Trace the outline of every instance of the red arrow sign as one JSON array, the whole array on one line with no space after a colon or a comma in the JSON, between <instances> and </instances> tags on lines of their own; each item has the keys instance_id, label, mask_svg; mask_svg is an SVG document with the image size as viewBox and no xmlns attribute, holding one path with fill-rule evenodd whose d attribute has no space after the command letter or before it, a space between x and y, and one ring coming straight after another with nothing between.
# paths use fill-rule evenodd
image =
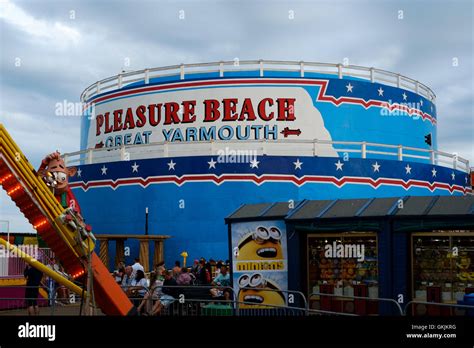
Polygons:
<instances>
[{"instance_id":1,"label":"red arrow sign","mask_svg":"<svg viewBox=\"0 0 474 348\"><path fill-rule=\"evenodd\" d=\"M301 130L299 129L290 129L287 127L285 127L280 133L284 135L285 138L289 136L290 135L294 135L299 136L301 134Z\"/></svg>"}]
</instances>

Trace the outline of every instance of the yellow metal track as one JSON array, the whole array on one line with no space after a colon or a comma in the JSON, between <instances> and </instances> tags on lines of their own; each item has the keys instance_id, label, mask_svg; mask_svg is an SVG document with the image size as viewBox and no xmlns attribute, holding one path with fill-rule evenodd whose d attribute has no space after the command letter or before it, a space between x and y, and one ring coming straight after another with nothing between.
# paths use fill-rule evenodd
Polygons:
<instances>
[{"instance_id":1,"label":"yellow metal track","mask_svg":"<svg viewBox=\"0 0 474 348\"><path fill-rule=\"evenodd\" d=\"M89 236L89 240L82 243L78 240L76 232L66 225L62 223L59 218L65 209L59 203L41 178L39 178L35 170L21 151L14 142L2 124L0 124L0 156L4 157L4 161L23 188L31 198L44 216L74 255L76 257L86 257L88 247L91 252L94 249L95 243ZM86 250L83 249L86 245Z\"/></svg>"}]
</instances>

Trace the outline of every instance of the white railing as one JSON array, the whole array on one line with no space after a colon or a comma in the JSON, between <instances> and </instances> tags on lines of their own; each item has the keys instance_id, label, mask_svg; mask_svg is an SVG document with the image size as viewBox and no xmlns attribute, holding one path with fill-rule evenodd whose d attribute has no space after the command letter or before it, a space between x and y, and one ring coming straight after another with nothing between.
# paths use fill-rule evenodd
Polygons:
<instances>
[{"instance_id":1,"label":"white railing","mask_svg":"<svg viewBox=\"0 0 474 348\"><path fill-rule=\"evenodd\" d=\"M383 158L428 163L462 171L468 173L470 172L469 161L457 155L440 151L397 145L363 142L316 140L278 140L274 141L264 140L228 141L205 141L172 143L166 142L157 142L148 144L119 146L104 148L90 148L85 150L69 153L63 155L67 165L74 165L154 158L192 156L206 155L215 156L225 154L225 150L242 151L237 154L243 155L247 153L252 155L309 156L334 157L334 150L340 154L346 153L349 157L354 153L360 158Z\"/></svg>"},{"instance_id":2,"label":"white railing","mask_svg":"<svg viewBox=\"0 0 474 348\"><path fill-rule=\"evenodd\" d=\"M8 257L0 257L0 278L17 277L23 277L24 270L26 266L26 262L22 258L15 256ZM48 264L50 260L54 253L48 248L38 248L38 255L30 255L35 257L39 261L44 264ZM36 245L21 245L24 246L29 246L33 247Z\"/></svg>"},{"instance_id":3,"label":"white railing","mask_svg":"<svg viewBox=\"0 0 474 348\"><path fill-rule=\"evenodd\" d=\"M81 95L81 101L86 102L91 98L101 93L117 90L132 83L142 82L146 85L149 84L151 79L156 78L170 76L179 76L179 80L183 80L189 75L204 73L218 73L220 77L226 77L226 73L238 71L259 71L259 77L265 77L265 71L299 72L299 77L305 77L305 73L314 73L336 75L340 80L345 76L354 77L406 89L416 93L434 102L436 98L435 93L428 87L418 81L409 78L399 74L379 69L352 65L309 62L262 60L236 61L225 61L205 63L175 65L121 73L117 75L99 81L87 87Z\"/></svg>"}]
</instances>

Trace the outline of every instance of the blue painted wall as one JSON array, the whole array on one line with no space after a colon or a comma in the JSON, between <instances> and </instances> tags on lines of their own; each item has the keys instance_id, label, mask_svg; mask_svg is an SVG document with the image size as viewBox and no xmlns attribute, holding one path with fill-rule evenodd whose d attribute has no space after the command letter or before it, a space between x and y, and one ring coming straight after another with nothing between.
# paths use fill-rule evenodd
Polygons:
<instances>
[{"instance_id":1,"label":"blue painted wall","mask_svg":"<svg viewBox=\"0 0 474 348\"><path fill-rule=\"evenodd\" d=\"M361 198L415 195L459 195L465 193L466 175L460 172L428 164L425 160L397 161L392 157L381 155L368 155L368 159L361 159L359 154L352 153L339 171L335 164L345 156L344 151L338 151L339 158L268 156L258 157L259 168L251 168L248 163L239 164L219 163L214 171L209 169L210 156L165 158L86 165L80 166L81 177L72 178L72 185L86 218L96 234L105 233L144 233L145 207L149 208L149 226L151 234L164 234L173 236L165 244L166 263L170 267L184 249L189 253L189 260L201 257L220 259L228 259L227 229L223 219L242 204L310 199ZM305 73L305 79L315 79L326 82L325 87L292 83L292 87L305 89L323 118L325 126L333 140L373 142L430 149L424 141L425 134L432 133L433 149L437 149L436 106L424 97L405 90L351 77L338 78L332 75ZM391 113L373 103L388 103L393 106L406 103L417 113ZM259 71L246 71L226 72L223 79L258 77ZM299 73L265 71L265 78L299 78ZM82 123L81 148L85 147L91 120L85 116ZM217 73L186 75L185 80L218 79ZM149 86L180 80L179 74L151 80ZM138 254L138 244L128 241L132 253L126 262ZM126 86L121 90L131 90L144 85L142 81ZM176 163L176 170L170 170L167 164L172 160ZM303 162L302 169L296 169L293 163L298 160ZM88 101L91 102L110 93L103 93ZM111 267L115 250L111 245ZM132 164L139 165L137 172L132 171ZM407 164L412 169L409 174L406 169ZM377 172L374 165L382 165ZM336 149L348 146L336 145Z\"/></svg>"},{"instance_id":2,"label":"blue painted wall","mask_svg":"<svg viewBox=\"0 0 474 348\"><path fill-rule=\"evenodd\" d=\"M409 162L352 158L344 163L343 170L337 170L336 163L339 158L266 156L258 157L260 168L251 168L248 163L232 164L218 164L215 169L208 169L209 156L173 158L176 170L170 171L168 166L169 158L117 162L79 166L81 177L72 178L71 185L86 218L96 234L105 233L123 234L144 233L145 219L145 208L149 207L149 222L150 234L163 234L173 236L165 244L166 263L171 266L175 260L182 259L179 255L184 249L189 253L189 260L201 257L228 259L227 230L223 219L243 204L251 203L314 199L389 197L411 195L436 195L463 194L466 175L457 171L453 181L451 175L453 171L447 168L411 162L411 174L407 175L404 167ZM138 246L133 243L131 256L127 261L138 254ZM298 160L303 163L301 169L295 169L294 163ZM374 162L380 165L379 172L374 171ZM432 177L432 168L437 169L437 177ZM132 172L132 165L138 165L138 172ZM452 187L452 193L443 186ZM103 175L103 167L108 168ZM110 256L114 258L114 249ZM403 187L412 184L416 186Z\"/></svg>"}]
</instances>

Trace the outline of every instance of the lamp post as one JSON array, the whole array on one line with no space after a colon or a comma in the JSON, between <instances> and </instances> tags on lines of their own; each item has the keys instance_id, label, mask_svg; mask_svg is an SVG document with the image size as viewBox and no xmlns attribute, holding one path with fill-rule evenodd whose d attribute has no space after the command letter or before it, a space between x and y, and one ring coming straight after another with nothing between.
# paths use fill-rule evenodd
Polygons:
<instances>
[{"instance_id":1,"label":"lamp post","mask_svg":"<svg viewBox=\"0 0 474 348\"><path fill-rule=\"evenodd\" d=\"M186 260L188 256L188 253L185 251L184 251L179 255L183 257L183 266L185 269L186 265Z\"/></svg>"},{"instance_id":2,"label":"lamp post","mask_svg":"<svg viewBox=\"0 0 474 348\"><path fill-rule=\"evenodd\" d=\"M148 207L146 207L145 211L146 215L145 228L145 235L148 235Z\"/></svg>"}]
</instances>

